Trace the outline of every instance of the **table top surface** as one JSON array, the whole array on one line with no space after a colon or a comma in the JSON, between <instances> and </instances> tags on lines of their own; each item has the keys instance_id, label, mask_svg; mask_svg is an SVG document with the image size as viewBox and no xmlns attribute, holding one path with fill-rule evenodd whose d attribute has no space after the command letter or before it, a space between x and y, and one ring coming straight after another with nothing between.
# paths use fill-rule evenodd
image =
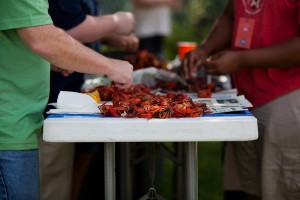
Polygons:
<instances>
[{"instance_id":1,"label":"table top surface","mask_svg":"<svg viewBox=\"0 0 300 200\"><path fill-rule=\"evenodd\" d=\"M242 112L244 113L232 114L206 115L201 117L193 118L148 119L134 118L119 118L105 117L95 114L90 115L86 114L69 115L67 114L51 115L44 120L43 139L49 142L181 142L204 141L241 141L254 140L258 138L257 120L248 112Z\"/></svg>"}]
</instances>

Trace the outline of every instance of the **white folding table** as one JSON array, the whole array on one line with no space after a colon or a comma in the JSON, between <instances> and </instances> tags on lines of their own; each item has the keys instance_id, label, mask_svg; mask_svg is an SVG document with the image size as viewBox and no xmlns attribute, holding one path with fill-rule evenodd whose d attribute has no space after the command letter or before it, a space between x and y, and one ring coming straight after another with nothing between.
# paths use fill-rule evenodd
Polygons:
<instances>
[{"instance_id":1,"label":"white folding table","mask_svg":"<svg viewBox=\"0 0 300 200\"><path fill-rule=\"evenodd\" d=\"M192 118L151 119L129 118L112 118L100 117L96 115L51 115L44 121L43 136L44 140L50 142L105 142L104 154L105 164L105 200L116 200L115 165L115 142L183 142L187 151L184 156L187 168L185 172L187 178L185 199L194 200L198 200L198 183L197 142L204 141L241 141L254 140L258 138L257 120L248 112L244 112L246 113L235 115L226 114L222 115L215 115Z\"/></svg>"}]
</instances>

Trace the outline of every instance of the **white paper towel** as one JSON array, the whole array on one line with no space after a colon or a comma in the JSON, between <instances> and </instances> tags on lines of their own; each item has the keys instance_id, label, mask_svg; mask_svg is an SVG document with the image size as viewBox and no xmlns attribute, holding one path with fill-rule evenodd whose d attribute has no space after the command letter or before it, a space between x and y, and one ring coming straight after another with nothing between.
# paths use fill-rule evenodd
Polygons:
<instances>
[{"instance_id":1,"label":"white paper towel","mask_svg":"<svg viewBox=\"0 0 300 200\"><path fill-rule=\"evenodd\" d=\"M57 109L51 109L46 113L99 113L98 105L96 101L93 98L86 94L74 92L66 91L61 91L58 96L57 103L56 105Z\"/></svg>"}]
</instances>

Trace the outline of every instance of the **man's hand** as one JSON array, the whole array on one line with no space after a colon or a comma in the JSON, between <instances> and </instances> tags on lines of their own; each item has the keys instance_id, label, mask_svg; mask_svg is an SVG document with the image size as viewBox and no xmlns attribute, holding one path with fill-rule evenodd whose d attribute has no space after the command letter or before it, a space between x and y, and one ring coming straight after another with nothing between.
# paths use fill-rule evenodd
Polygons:
<instances>
[{"instance_id":1,"label":"man's hand","mask_svg":"<svg viewBox=\"0 0 300 200\"><path fill-rule=\"evenodd\" d=\"M204 49L197 49L186 54L182 62L182 69L184 77L187 80L193 78L194 76L200 68L207 58L208 55L207 54Z\"/></svg>"},{"instance_id":2,"label":"man's hand","mask_svg":"<svg viewBox=\"0 0 300 200\"><path fill-rule=\"evenodd\" d=\"M230 51L223 51L214 55L208 60L203 63L205 67L207 75L208 74L215 75L219 75L230 74L235 72L239 70L242 66L242 61L241 54L240 52Z\"/></svg>"},{"instance_id":3,"label":"man's hand","mask_svg":"<svg viewBox=\"0 0 300 200\"><path fill-rule=\"evenodd\" d=\"M126 50L126 51L130 51L133 52L137 50L139 45L139 40L134 34L128 35L119 35L115 34L105 38L104 40L108 45L113 47L122 48Z\"/></svg>"},{"instance_id":4,"label":"man's hand","mask_svg":"<svg viewBox=\"0 0 300 200\"><path fill-rule=\"evenodd\" d=\"M119 60L111 59L112 63L111 63L113 67L111 67L111 69L107 75L112 81L114 81L116 86L120 88L126 88L130 86L131 86L133 79L133 66L128 62Z\"/></svg>"},{"instance_id":5,"label":"man's hand","mask_svg":"<svg viewBox=\"0 0 300 200\"><path fill-rule=\"evenodd\" d=\"M53 71L60 73L64 76L66 77L73 73L73 71L63 69L51 64L50 69Z\"/></svg>"},{"instance_id":6,"label":"man's hand","mask_svg":"<svg viewBox=\"0 0 300 200\"><path fill-rule=\"evenodd\" d=\"M124 35L128 35L132 33L133 33L135 26L135 20L134 15L130 12L118 12L114 14L113 15L114 19L117 24L117 28L115 33L118 34Z\"/></svg>"}]
</instances>

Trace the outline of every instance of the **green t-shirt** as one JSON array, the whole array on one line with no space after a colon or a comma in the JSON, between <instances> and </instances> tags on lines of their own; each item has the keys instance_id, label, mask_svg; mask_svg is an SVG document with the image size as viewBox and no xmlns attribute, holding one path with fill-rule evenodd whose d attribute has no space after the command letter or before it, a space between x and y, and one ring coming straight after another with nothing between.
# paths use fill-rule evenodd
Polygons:
<instances>
[{"instance_id":1,"label":"green t-shirt","mask_svg":"<svg viewBox=\"0 0 300 200\"><path fill-rule=\"evenodd\" d=\"M0 150L17 150L34 149L38 148L39 138L43 121L43 111L48 100L49 90L50 67L48 62L44 60L29 49L18 35L16 28L44 25L53 23L48 13L48 4L47 0L2 0L0 3Z\"/></svg>"}]
</instances>

